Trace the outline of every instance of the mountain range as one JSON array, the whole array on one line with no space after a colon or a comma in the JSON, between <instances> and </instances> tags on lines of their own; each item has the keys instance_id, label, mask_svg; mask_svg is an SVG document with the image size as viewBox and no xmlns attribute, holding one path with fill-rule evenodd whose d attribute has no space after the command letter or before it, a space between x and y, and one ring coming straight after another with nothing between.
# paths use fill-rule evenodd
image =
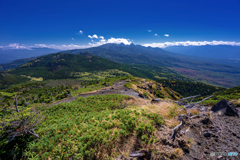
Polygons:
<instances>
[{"instance_id":1,"label":"mountain range","mask_svg":"<svg viewBox=\"0 0 240 160\"><path fill-rule=\"evenodd\" d=\"M23 73L31 74L37 77L41 76L47 79L57 77L49 74L44 73L48 71L59 73L57 72L63 69L65 73L73 71L72 69L77 72L80 70L74 70L77 68L84 68L82 61L79 63L73 59L76 58L73 55L87 53L94 57L95 56L104 58L110 60L109 63L113 65L112 61L114 61L116 68L120 67L120 62L122 66L123 65L130 67L136 67L142 71L147 72L151 73L151 76L149 75L146 77L152 77L159 76L159 73L164 70L168 70L172 75L179 75L174 77L179 77L179 76L183 79L187 77L195 80L224 87L232 87L240 85L240 72L239 67L236 67L224 64L217 64L215 59L212 60L204 58L170 52L160 48L144 47L145 46L130 44L132 45L116 44L106 44L101 46L84 49L78 49L58 52L57 54L70 53L71 55L67 54L70 59L65 62L61 62L62 66L60 70L56 65L61 63L56 61L49 61L48 56L55 54L53 54L36 58L28 59L23 59L15 62L11 64L5 64L0 65L0 70L4 71L5 70L14 68L19 67L10 73L19 74L25 74ZM153 69L153 66L158 66L158 68ZM95 67L101 65L96 63ZM28 61L30 62L24 65L22 65ZM84 62L87 67L89 64ZM44 61L38 59L40 58L44 59ZM79 71L85 71L83 69ZM47 78L46 75L50 76ZM34 69L38 68L38 70Z\"/></svg>"},{"instance_id":2,"label":"mountain range","mask_svg":"<svg viewBox=\"0 0 240 160\"><path fill-rule=\"evenodd\" d=\"M164 50L181 54L205 58L205 61L209 61L209 62L213 61L215 63L219 63L233 66L240 67L240 46L220 45L205 45L201 46L172 46L164 48Z\"/></svg>"},{"instance_id":3,"label":"mountain range","mask_svg":"<svg viewBox=\"0 0 240 160\"><path fill-rule=\"evenodd\" d=\"M41 56L46 55L51 53L55 53L60 51L58 50L47 48L31 48L31 50L25 49L1 49L0 47L0 55L1 59L0 60L0 64L8 63L12 62L16 60L29 58Z\"/></svg>"}]
</instances>

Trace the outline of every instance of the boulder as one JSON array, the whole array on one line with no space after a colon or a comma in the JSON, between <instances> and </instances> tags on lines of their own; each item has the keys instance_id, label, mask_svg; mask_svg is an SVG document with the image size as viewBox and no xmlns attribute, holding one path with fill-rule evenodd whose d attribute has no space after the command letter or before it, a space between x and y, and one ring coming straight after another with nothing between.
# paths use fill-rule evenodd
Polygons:
<instances>
[{"instance_id":1,"label":"boulder","mask_svg":"<svg viewBox=\"0 0 240 160\"><path fill-rule=\"evenodd\" d=\"M211 133L207 131L202 134L206 137L209 137L213 134Z\"/></svg>"},{"instance_id":2,"label":"boulder","mask_svg":"<svg viewBox=\"0 0 240 160\"><path fill-rule=\"evenodd\" d=\"M230 102L224 99L222 100L216 104L211 108L211 111L216 112L221 112L223 114L230 116L235 116L235 115L239 117L239 115L238 111L234 105Z\"/></svg>"},{"instance_id":3,"label":"boulder","mask_svg":"<svg viewBox=\"0 0 240 160\"><path fill-rule=\"evenodd\" d=\"M158 103L162 100L159 98L153 98L151 101L151 103Z\"/></svg>"},{"instance_id":4,"label":"boulder","mask_svg":"<svg viewBox=\"0 0 240 160\"><path fill-rule=\"evenodd\" d=\"M144 95L140 93L139 92L139 97L144 98L149 98Z\"/></svg>"}]
</instances>

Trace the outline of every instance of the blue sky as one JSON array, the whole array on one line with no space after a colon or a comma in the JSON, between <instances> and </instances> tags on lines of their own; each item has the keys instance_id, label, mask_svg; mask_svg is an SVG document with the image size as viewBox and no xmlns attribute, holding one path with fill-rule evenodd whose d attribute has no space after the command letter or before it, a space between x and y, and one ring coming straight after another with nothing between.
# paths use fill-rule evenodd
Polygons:
<instances>
[{"instance_id":1,"label":"blue sky","mask_svg":"<svg viewBox=\"0 0 240 160\"><path fill-rule=\"evenodd\" d=\"M22 1L18 0L0 0L0 48L12 46L18 46L28 48L28 46L67 46L71 46L77 48L86 47L90 45L94 46L110 42L117 42L126 41L144 45L149 44L158 43L162 44L166 42L205 41L209 43L214 40L218 42L222 41L225 43L240 45L240 0L159 0L143 0L88 0L84 1L76 0L26 0ZM92 36L96 34L97 38L88 38ZM170 36L163 36L166 34ZM101 36L105 38L99 38Z\"/></svg>"}]
</instances>

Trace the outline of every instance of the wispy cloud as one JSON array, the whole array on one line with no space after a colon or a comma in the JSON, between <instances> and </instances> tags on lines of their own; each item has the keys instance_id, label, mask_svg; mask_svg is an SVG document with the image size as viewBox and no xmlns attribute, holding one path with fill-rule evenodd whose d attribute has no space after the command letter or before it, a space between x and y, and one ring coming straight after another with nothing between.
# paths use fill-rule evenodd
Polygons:
<instances>
[{"instance_id":1,"label":"wispy cloud","mask_svg":"<svg viewBox=\"0 0 240 160\"><path fill-rule=\"evenodd\" d=\"M79 34L83 34L83 31L81 30L80 29Z\"/></svg>"},{"instance_id":2,"label":"wispy cloud","mask_svg":"<svg viewBox=\"0 0 240 160\"><path fill-rule=\"evenodd\" d=\"M24 44L20 45L19 43L12 43L7 46L0 46L0 49L26 49L31 50L35 48L47 48L59 50L65 50L78 49L82 49L87 48L94 47L109 43L114 43L118 44L123 43L126 45L129 45L133 42L129 39L121 38L115 38L111 37L110 39L106 39L102 36L99 36L98 42L96 42L92 39L93 37L96 38L97 34L95 37L94 35L92 36L89 35L88 38L92 37L91 39L91 43L90 43L87 45L78 45L74 44L66 45L57 45L53 44L49 45L43 44L35 44L31 46L23 45Z\"/></svg>"},{"instance_id":3,"label":"wispy cloud","mask_svg":"<svg viewBox=\"0 0 240 160\"><path fill-rule=\"evenodd\" d=\"M169 34L164 34L165 37L169 37Z\"/></svg>"},{"instance_id":4,"label":"wispy cloud","mask_svg":"<svg viewBox=\"0 0 240 160\"><path fill-rule=\"evenodd\" d=\"M20 45L19 43L11 43L7 46L0 46L0 48L5 49L26 49L31 50L32 47L30 46L22 45L24 44Z\"/></svg>"},{"instance_id":5,"label":"wispy cloud","mask_svg":"<svg viewBox=\"0 0 240 160\"><path fill-rule=\"evenodd\" d=\"M148 30L148 32L152 32L152 30Z\"/></svg>"},{"instance_id":6,"label":"wispy cloud","mask_svg":"<svg viewBox=\"0 0 240 160\"><path fill-rule=\"evenodd\" d=\"M31 46L23 45L25 44L20 45L19 43L12 43L6 46L0 46L1 49L26 49L31 50L35 48L47 48L59 50L63 50L80 49L89 48L98 46L109 43L114 43L118 44L122 43L126 45L131 45L129 44L133 43L133 40L122 38L115 38L111 37L110 39L104 39L104 37L103 36L99 36L98 42L96 42L91 39L93 41L87 45L78 45L74 44L66 45L57 45L53 44L49 45L43 44L35 44ZM178 42L172 42L156 43L146 44L142 44L142 46L148 47L148 46L152 47L165 48L171 46L194 46L213 45L223 45L240 46L240 42L230 41L180 41Z\"/></svg>"},{"instance_id":7,"label":"wispy cloud","mask_svg":"<svg viewBox=\"0 0 240 160\"><path fill-rule=\"evenodd\" d=\"M236 46L240 46L240 42L230 41L217 41L213 40L215 41L186 41L172 42L156 43L147 44L143 44L143 46L148 47L148 46L152 47L165 48L171 46L195 46L212 45L227 45Z\"/></svg>"},{"instance_id":8,"label":"wispy cloud","mask_svg":"<svg viewBox=\"0 0 240 160\"><path fill-rule=\"evenodd\" d=\"M75 40L73 37L72 40Z\"/></svg>"},{"instance_id":9,"label":"wispy cloud","mask_svg":"<svg viewBox=\"0 0 240 160\"><path fill-rule=\"evenodd\" d=\"M154 34L154 36L159 37L159 35L158 34Z\"/></svg>"}]
</instances>

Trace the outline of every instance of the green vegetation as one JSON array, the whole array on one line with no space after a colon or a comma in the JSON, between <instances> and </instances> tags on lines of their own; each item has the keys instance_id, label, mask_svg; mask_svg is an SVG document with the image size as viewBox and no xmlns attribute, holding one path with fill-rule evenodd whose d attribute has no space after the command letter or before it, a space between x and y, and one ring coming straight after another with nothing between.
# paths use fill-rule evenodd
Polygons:
<instances>
[{"instance_id":1,"label":"green vegetation","mask_svg":"<svg viewBox=\"0 0 240 160\"><path fill-rule=\"evenodd\" d=\"M75 55L66 53L59 53L55 54L52 54L40 57L29 62L17 68L8 72L17 75L24 75L34 77L43 77L44 80L51 79L55 79L78 78L85 78L88 74L94 79L101 79L104 77L109 75L114 76L121 76L132 74L130 75L149 78L155 78L152 74L147 71L143 71L143 70L114 62L101 57L93 56L89 53L79 55L79 54ZM85 71L88 73L84 75Z\"/></svg>"},{"instance_id":2,"label":"green vegetation","mask_svg":"<svg viewBox=\"0 0 240 160\"><path fill-rule=\"evenodd\" d=\"M16 60L10 63L0 64L0 71L5 71L9 70L14 69L32 60L36 59L36 57L32 57L34 58L28 58Z\"/></svg>"},{"instance_id":3,"label":"green vegetation","mask_svg":"<svg viewBox=\"0 0 240 160\"><path fill-rule=\"evenodd\" d=\"M157 80L157 82L161 83L175 91L182 95L184 97L186 97L200 94L202 96L206 96L211 94L215 92L225 90L224 88L210 85L205 84L197 82L186 81L172 80L167 80L163 79L165 80Z\"/></svg>"},{"instance_id":4,"label":"green vegetation","mask_svg":"<svg viewBox=\"0 0 240 160\"><path fill-rule=\"evenodd\" d=\"M123 85L126 86L124 87L131 88L142 94L150 99L157 97L157 98L168 99L177 100L181 98L182 96L178 93L174 91L169 88L164 86L160 83L156 83L158 82L152 80L139 78L135 77L131 77L130 76L129 81L131 81Z\"/></svg>"},{"instance_id":5,"label":"green vegetation","mask_svg":"<svg viewBox=\"0 0 240 160\"><path fill-rule=\"evenodd\" d=\"M23 83L30 80L29 79L29 78L16 75L3 72L0 71L0 89L4 89L10 86L10 85Z\"/></svg>"},{"instance_id":6,"label":"green vegetation","mask_svg":"<svg viewBox=\"0 0 240 160\"><path fill-rule=\"evenodd\" d=\"M100 57L106 58L113 61L128 64L143 64L160 66L165 67L169 67L182 75L195 80L207 83L224 87L229 87L240 86L240 74L239 68L230 66L212 63L208 62L202 58L198 58L174 53L158 48L145 47L138 45L111 44L102 45L102 46L85 49L78 49L65 52L76 54L80 52L90 52ZM165 78L165 75L158 77ZM184 80L179 78L178 80Z\"/></svg>"},{"instance_id":7,"label":"green vegetation","mask_svg":"<svg viewBox=\"0 0 240 160\"><path fill-rule=\"evenodd\" d=\"M215 96L205 101L204 100L204 104L211 105L213 105L217 103L221 100L225 99L229 101L234 102L232 103L236 106L240 106L240 87L235 87L228 89L213 93L214 95ZM204 97L199 97L201 98L197 98L200 99Z\"/></svg>"},{"instance_id":8,"label":"green vegetation","mask_svg":"<svg viewBox=\"0 0 240 160\"><path fill-rule=\"evenodd\" d=\"M72 76L78 78L80 80L88 81L91 80L102 80L106 78L111 78L127 76L131 76L132 75L128 73L117 69L107 69L109 70L94 72L74 72L73 71Z\"/></svg>"},{"instance_id":9,"label":"green vegetation","mask_svg":"<svg viewBox=\"0 0 240 160\"><path fill-rule=\"evenodd\" d=\"M94 159L102 159L112 157L116 157L119 152L117 149L122 141L126 140L130 135L135 134L138 139L142 141L143 144L153 143L157 140L154 137L153 131L157 129L153 126L161 126L164 122L161 116L155 113L149 113L134 107L127 107L123 102L131 97L120 95L108 95L104 96L93 96L85 98L80 97L75 102L60 104L42 110L41 113L47 117L38 126L35 132L42 138L26 143L27 148L25 149L24 154L28 159L59 159L73 157L77 159L87 159L85 158ZM2 153L2 157L9 153Z\"/></svg>"}]
</instances>

